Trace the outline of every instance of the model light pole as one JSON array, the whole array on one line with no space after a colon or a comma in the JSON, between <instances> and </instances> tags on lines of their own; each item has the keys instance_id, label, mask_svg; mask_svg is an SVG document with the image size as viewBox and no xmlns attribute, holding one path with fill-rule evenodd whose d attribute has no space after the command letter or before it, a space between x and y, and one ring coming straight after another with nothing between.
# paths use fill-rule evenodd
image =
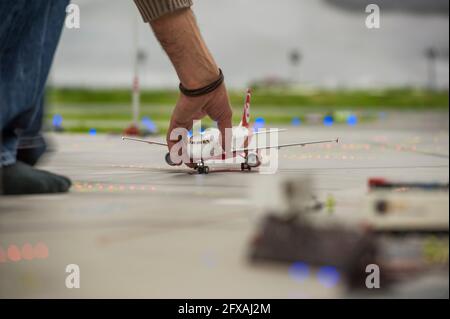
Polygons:
<instances>
[{"instance_id":1,"label":"model light pole","mask_svg":"<svg viewBox=\"0 0 450 319\"><path fill-rule=\"evenodd\" d=\"M294 84L298 83L299 81L299 69L301 62L302 58L302 54L301 53L298 49L293 49L289 54L289 59L291 67L291 72L290 81Z\"/></svg>"},{"instance_id":2,"label":"model light pole","mask_svg":"<svg viewBox=\"0 0 450 319\"><path fill-rule=\"evenodd\" d=\"M438 56L438 52L437 51L434 47L430 47L425 51L425 55L427 60L427 77L428 77L427 81L428 89L431 90L435 90L437 87L437 80L436 65L436 61Z\"/></svg>"},{"instance_id":3,"label":"model light pole","mask_svg":"<svg viewBox=\"0 0 450 319\"><path fill-rule=\"evenodd\" d=\"M133 68L132 95L132 122L130 126L125 130L124 134L129 135L136 136L141 134L139 127L140 109L140 93L141 87L139 70L141 66L146 60L146 53L140 50L139 43L139 35L140 23L139 16L135 15L133 38L134 55Z\"/></svg>"}]
</instances>

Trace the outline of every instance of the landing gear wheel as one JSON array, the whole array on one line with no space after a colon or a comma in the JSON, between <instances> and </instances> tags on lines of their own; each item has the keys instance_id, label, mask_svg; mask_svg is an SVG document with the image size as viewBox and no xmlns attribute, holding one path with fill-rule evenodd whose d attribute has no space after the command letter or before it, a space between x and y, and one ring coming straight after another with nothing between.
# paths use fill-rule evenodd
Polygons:
<instances>
[{"instance_id":1,"label":"landing gear wheel","mask_svg":"<svg viewBox=\"0 0 450 319\"><path fill-rule=\"evenodd\" d=\"M205 175L210 173L208 172L210 171L208 166L205 166L201 165L197 167L197 170L198 174L202 175L205 174Z\"/></svg>"},{"instance_id":2,"label":"landing gear wheel","mask_svg":"<svg viewBox=\"0 0 450 319\"><path fill-rule=\"evenodd\" d=\"M251 171L251 167L246 163L241 163L241 171L246 171L244 170Z\"/></svg>"}]
</instances>

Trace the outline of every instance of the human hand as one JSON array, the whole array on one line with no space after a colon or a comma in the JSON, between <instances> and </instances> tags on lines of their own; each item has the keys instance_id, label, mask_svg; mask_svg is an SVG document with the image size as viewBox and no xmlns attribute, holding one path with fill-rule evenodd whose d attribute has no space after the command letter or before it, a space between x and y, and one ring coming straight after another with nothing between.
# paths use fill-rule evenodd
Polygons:
<instances>
[{"instance_id":1,"label":"human hand","mask_svg":"<svg viewBox=\"0 0 450 319\"><path fill-rule=\"evenodd\" d=\"M232 109L230 103L229 98L225 84L223 84L212 92L198 97L189 97L181 93L172 115L167 136L167 141L170 152L178 140L171 140L170 135L174 129L181 128L185 129L188 131L192 130L194 120L199 120L207 116L216 122L221 133L222 143L222 147L225 152L228 148L228 145L225 145L225 141L231 141L230 137L226 138L227 134L231 134L230 129L232 126ZM187 166L192 167L193 163L185 163Z\"/></svg>"}]
</instances>

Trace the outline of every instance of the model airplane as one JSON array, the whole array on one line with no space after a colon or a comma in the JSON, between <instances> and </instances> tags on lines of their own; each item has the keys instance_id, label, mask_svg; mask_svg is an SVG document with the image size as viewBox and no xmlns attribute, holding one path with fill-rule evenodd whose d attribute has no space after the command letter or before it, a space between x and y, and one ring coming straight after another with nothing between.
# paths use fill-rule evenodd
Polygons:
<instances>
[{"instance_id":1,"label":"model airplane","mask_svg":"<svg viewBox=\"0 0 450 319\"><path fill-rule=\"evenodd\" d=\"M265 146L248 146L252 137L259 134L268 134L285 131L284 129L274 129L258 131L254 131L250 127L250 111L251 91L249 88L246 95L242 119L239 125L232 128L232 145L240 145L232 149L233 158L241 157L245 160L241 165L241 171L249 170L261 166L261 150L278 149L297 146L304 146L314 144L330 143L339 142L339 139L314 141ZM201 134L193 136L189 138L189 143L186 148L189 158L198 160L194 163L193 168L197 170L199 174L209 174L209 167L205 165L205 161L211 161L224 160L223 150L221 144L220 131L214 127L206 130ZM168 147L167 143L139 139L128 137L122 137L123 140L127 140L155 145ZM166 163L171 166L176 166L181 164L177 164L173 163L168 152L165 157Z\"/></svg>"}]
</instances>

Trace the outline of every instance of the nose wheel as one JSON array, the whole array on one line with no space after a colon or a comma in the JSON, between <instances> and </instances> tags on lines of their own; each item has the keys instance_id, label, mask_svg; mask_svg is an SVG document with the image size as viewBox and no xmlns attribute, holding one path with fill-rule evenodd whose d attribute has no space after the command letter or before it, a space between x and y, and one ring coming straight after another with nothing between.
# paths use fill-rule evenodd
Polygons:
<instances>
[{"instance_id":1,"label":"nose wheel","mask_svg":"<svg viewBox=\"0 0 450 319\"><path fill-rule=\"evenodd\" d=\"M251 171L251 167L247 164L249 163L241 163L241 171L246 171L244 170Z\"/></svg>"},{"instance_id":2,"label":"nose wheel","mask_svg":"<svg viewBox=\"0 0 450 319\"><path fill-rule=\"evenodd\" d=\"M195 168L197 170L198 174L203 175L209 174L210 169L209 168L209 167L205 165L203 160L199 162L198 162Z\"/></svg>"}]
</instances>

